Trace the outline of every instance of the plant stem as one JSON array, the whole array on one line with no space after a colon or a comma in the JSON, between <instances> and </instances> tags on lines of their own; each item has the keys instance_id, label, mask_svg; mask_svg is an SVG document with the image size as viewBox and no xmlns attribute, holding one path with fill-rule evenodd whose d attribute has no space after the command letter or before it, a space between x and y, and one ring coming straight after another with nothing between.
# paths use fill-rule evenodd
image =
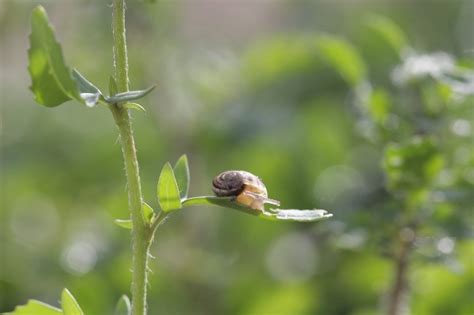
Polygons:
<instances>
[{"instance_id":1,"label":"plant stem","mask_svg":"<svg viewBox=\"0 0 474 315\"><path fill-rule=\"evenodd\" d=\"M138 163L129 111L120 104L112 104L110 108L119 131L126 174L128 194L128 201L132 224L132 283L131 287L132 299L132 315L145 315L147 310L146 305L147 283L147 273L148 253L151 242L150 229L145 223L142 213L142 197ZM125 28L125 0L113 0L113 21L112 25L114 46L113 47L115 77L119 93L128 91L128 64Z\"/></svg>"},{"instance_id":2,"label":"plant stem","mask_svg":"<svg viewBox=\"0 0 474 315\"><path fill-rule=\"evenodd\" d=\"M389 315L401 315L406 313L405 311L407 307L408 283L408 276L409 258L415 239L415 230L406 226L399 232L399 248L395 260L395 277L390 291L388 296L387 313Z\"/></svg>"},{"instance_id":3,"label":"plant stem","mask_svg":"<svg viewBox=\"0 0 474 315\"><path fill-rule=\"evenodd\" d=\"M129 87L128 68L128 61L126 40L125 21L125 0L113 0L113 22L112 26L113 34L113 41L114 43L113 50L115 77L117 85L118 92L124 92L128 91Z\"/></svg>"}]
</instances>

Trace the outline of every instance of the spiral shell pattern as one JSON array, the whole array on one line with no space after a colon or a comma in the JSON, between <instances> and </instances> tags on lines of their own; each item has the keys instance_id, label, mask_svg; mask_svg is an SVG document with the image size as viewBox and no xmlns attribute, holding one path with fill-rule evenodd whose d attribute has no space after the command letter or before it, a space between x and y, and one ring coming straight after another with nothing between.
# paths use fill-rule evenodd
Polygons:
<instances>
[{"instance_id":1,"label":"spiral shell pattern","mask_svg":"<svg viewBox=\"0 0 474 315\"><path fill-rule=\"evenodd\" d=\"M243 192L246 188L252 191L261 191L266 193L266 189L262 181L256 176L248 172L244 171L225 171L215 177L212 183L212 189L215 194L220 197L237 196Z\"/></svg>"},{"instance_id":2,"label":"spiral shell pattern","mask_svg":"<svg viewBox=\"0 0 474 315\"><path fill-rule=\"evenodd\" d=\"M212 189L216 196L223 197L232 196L236 196L240 194L245 188L244 183L244 179L240 171L227 171L222 173L215 177L212 183Z\"/></svg>"}]
</instances>

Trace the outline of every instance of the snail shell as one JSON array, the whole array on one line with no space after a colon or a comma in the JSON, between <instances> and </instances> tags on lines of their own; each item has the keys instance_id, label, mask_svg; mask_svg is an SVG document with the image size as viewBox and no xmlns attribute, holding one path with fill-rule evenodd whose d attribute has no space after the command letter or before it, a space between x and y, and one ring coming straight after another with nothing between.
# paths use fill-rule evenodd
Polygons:
<instances>
[{"instance_id":1,"label":"snail shell","mask_svg":"<svg viewBox=\"0 0 474 315\"><path fill-rule=\"evenodd\" d=\"M264 203L272 203L279 206L279 202L268 198L267 190L260 178L253 174L245 171L240 171L234 170L232 171L225 171L215 177L212 183L212 189L216 196L223 197L235 197L235 201L241 204L256 210L264 211Z\"/></svg>"}]
</instances>

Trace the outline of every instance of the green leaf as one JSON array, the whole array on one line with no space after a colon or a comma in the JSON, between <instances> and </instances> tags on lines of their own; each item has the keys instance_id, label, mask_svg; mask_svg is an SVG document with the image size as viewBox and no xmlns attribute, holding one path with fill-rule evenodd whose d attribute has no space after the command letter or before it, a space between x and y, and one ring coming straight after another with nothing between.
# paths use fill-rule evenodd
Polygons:
<instances>
[{"instance_id":1,"label":"green leaf","mask_svg":"<svg viewBox=\"0 0 474 315\"><path fill-rule=\"evenodd\" d=\"M5 313L5 315L61 315L64 313L59 309L39 301L33 300L29 300L27 304L21 306L17 306L13 312Z\"/></svg>"},{"instance_id":2,"label":"green leaf","mask_svg":"<svg viewBox=\"0 0 474 315\"><path fill-rule=\"evenodd\" d=\"M272 213L271 219L272 218L279 220L285 220L303 222L311 222L332 217L333 215L326 210L318 209L303 210L297 209L271 209Z\"/></svg>"},{"instance_id":3,"label":"green leaf","mask_svg":"<svg viewBox=\"0 0 474 315\"><path fill-rule=\"evenodd\" d=\"M144 218L144 219L146 223L150 223L153 218L154 214L154 211L152 207L145 202L143 202L142 207L142 211Z\"/></svg>"},{"instance_id":4,"label":"green leaf","mask_svg":"<svg viewBox=\"0 0 474 315\"><path fill-rule=\"evenodd\" d=\"M168 161L164 166L162 170L158 181L157 190L158 199L161 209L166 212L182 208L179 191L175 176L171 166Z\"/></svg>"},{"instance_id":5,"label":"green leaf","mask_svg":"<svg viewBox=\"0 0 474 315\"><path fill-rule=\"evenodd\" d=\"M113 76L110 76L109 81L109 95L113 95L117 94L118 90L116 82Z\"/></svg>"},{"instance_id":6,"label":"green leaf","mask_svg":"<svg viewBox=\"0 0 474 315\"><path fill-rule=\"evenodd\" d=\"M256 216L263 219L270 220L308 222L312 222L332 217L332 215L325 210L317 209L308 210L286 209L270 208L269 211L261 211L246 207L237 203L230 197L199 196L187 199L182 202L183 207L201 205L214 205L239 211Z\"/></svg>"},{"instance_id":7,"label":"green leaf","mask_svg":"<svg viewBox=\"0 0 474 315\"><path fill-rule=\"evenodd\" d=\"M153 86L145 90L130 91L116 94L112 96L108 97L105 98L106 101L111 104L116 103L125 102L142 98L143 97L152 91L155 87L156 86Z\"/></svg>"},{"instance_id":8,"label":"green leaf","mask_svg":"<svg viewBox=\"0 0 474 315\"><path fill-rule=\"evenodd\" d=\"M194 197L183 200L182 203L183 207L189 206L212 205L218 206L235 210L243 212L249 214L257 216L261 213L260 211L246 207L237 203L232 200L232 197L226 197L204 196L200 196L198 197Z\"/></svg>"},{"instance_id":9,"label":"green leaf","mask_svg":"<svg viewBox=\"0 0 474 315\"><path fill-rule=\"evenodd\" d=\"M374 89L372 93L368 104L369 108L368 108L370 116L371 116L372 120L379 124L383 125L388 117L391 106L390 100L390 96L386 90L378 88L380 89Z\"/></svg>"},{"instance_id":10,"label":"green leaf","mask_svg":"<svg viewBox=\"0 0 474 315\"><path fill-rule=\"evenodd\" d=\"M131 313L131 304L129 299L126 295L122 295L117 304L115 310L114 315L130 315Z\"/></svg>"},{"instance_id":11,"label":"green leaf","mask_svg":"<svg viewBox=\"0 0 474 315\"><path fill-rule=\"evenodd\" d=\"M437 177L443 168L444 164L444 159L441 153L438 143L433 138L416 136L408 142L400 143L392 143L388 144L385 150L384 155L383 165L387 180L387 185L389 189L396 191L407 191L427 188L435 182Z\"/></svg>"},{"instance_id":12,"label":"green leaf","mask_svg":"<svg viewBox=\"0 0 474 315\"><path fill-rule=\"evenodd\" d=\"M336 37L328 36L323 36L318 39L317 44L321 57L333 67L343 78L350 85L354 86L364 80L367 72L365 63L355 48L347 41Z\"/></svg>"},{"instance_id":13,"label":"green leaf","mask_svg":"<svg viewBox=\"0 0 474 315\"><path fill-rule=\"evenodd\" d=\"M175 176L178 186L180 194L180 196L182 199L187 197L189 189L190 175L189 167L188 162L187 156L184 154L179 158L174 167L174 172Z\"/></svg>"},{"instance_id":14,"label":"green leaf","mask_svg":"<svg viewBox=\"0 0 474 315\"><path fill-rule=\"evenodd\" d=\"M79 305L68 289L64 289L61 296L61 302L64 314L65 315L83 315L83 313Z\"/></svg>"},{"instance_id":15,"label":"green leaf","mask_svg":"<svg viewBox=\"0 0 474 315\"><path fill-rule=\"evenodd\" d=\"M393 49L398 53L400 53L402 49L408 46L407 41L405 35L398 25L386 17L377 15L372 15L367 18L366 24L368 28L378 35L389 44L389 46Z\"/></svg>"},{"instance_id":16,"label":"green leaf","mask_svg":"<svg viewBox=\"0 0 474 315\"><path fill-rule=\"evenodd\" d=\"M286 77L297 75L302 75L320 68L320 61L318 57L317 47L315 47L316 36L278 36L278 37L260 42L251 49L243 56L242 73L245 79L245 84L254 87L262 88ZM229 87L221 86L223 80L215 82L224 92Z\"/></svg>"},{"instance_id":17,"label":"green leaf","mask_svg":"<svg viewBox=\"0 0 474 315\"><path fill-rule=\"evenodd\" d=\"M132 221L129 219L115 219L114 222L117 225L123 228L132 230Z\"/></svg>"},{"instance_id":18,"label":"green leaf","mask_svg":"<svg viewBox=\"0 0 474 315\"><path fill-rule=\"evenodd\" d=\"M146 112L145 108L141 105L137 103L126 103L123 107L131 109L140 110L138 111Z\"/></svg>"},{"instance_id":19,"label":"green leaf","mask_svg":"<svg viewBox=\"0 0 474 315\"><path fill-rule=\"evenodd\" d=\"M32 11L31 20L31 33L29 37L30 43L30 47L28 51L29 63L28 67L32 81L31 89L35 96L35 100L40 104L50 107L57 106L73 98L79 99L79 95L76 88L75 82L72 80L70 70L66 65L63 56L61 47L55 36L54 31L42 6L38 6Z\"/></svg>"},{"instance_id":20,"label":"green leaf","mask_svg":"<svg viewBox=\"0 0 474 315\"><path fill-rule=\"evenodd\" d=\"M79 90L79 94L86 106L91 107L95 106L98 102L100 97L102 94L100 90L83 76L74 68L72 72L72 77L76 83L77 89Z\"/></svg>"}]
</instances>

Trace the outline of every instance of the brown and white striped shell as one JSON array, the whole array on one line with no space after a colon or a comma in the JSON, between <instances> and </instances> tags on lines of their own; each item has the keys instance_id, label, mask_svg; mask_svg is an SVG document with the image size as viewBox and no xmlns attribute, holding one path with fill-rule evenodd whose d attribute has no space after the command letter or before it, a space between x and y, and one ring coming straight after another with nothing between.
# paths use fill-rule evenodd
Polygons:
<instances>
[{"instance_id":1,"label":"brown and white striped shell","mask_svg":"<svg viewBox=\"0 0 474 315\"><path fill-rule=\"evenodd\" d=\"M276 201L268 198L267 190L260 178L253 174L245 171L235 170L223 172L215 177L212 183L212 189L216 196L221 197L235 197L235 201L252 209L264 211L264 203L280 204Z\"/></svg>"}]
</instances>

